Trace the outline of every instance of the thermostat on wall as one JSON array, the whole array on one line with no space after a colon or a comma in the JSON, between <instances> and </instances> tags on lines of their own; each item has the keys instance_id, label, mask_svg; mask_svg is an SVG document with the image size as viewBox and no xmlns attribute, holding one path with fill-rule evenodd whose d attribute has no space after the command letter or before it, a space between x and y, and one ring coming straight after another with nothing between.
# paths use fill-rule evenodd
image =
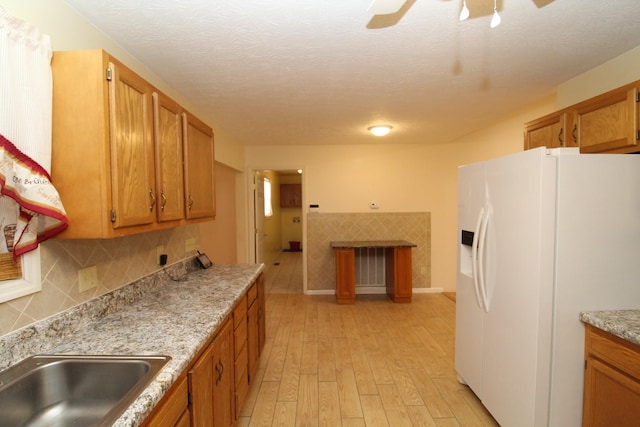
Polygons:
<instances>
[{"instance_id":1,"label":"thermostat on wall","mask_svg":"<svg viewBox=\"0 0 640 427\"><path fill-rule=\"evenodd\" d=\"M310 204L309 207L309 212L319 212L319 204Z\"/></svg>"}]
</instances>

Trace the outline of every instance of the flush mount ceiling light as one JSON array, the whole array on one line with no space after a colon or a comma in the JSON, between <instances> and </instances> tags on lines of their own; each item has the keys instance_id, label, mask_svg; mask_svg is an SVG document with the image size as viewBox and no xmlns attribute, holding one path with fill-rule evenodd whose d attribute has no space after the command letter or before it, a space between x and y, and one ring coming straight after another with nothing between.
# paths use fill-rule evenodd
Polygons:
<instances>
[{"instance_id":1,"label":"flush mount ceiling light","mask_svg":"<svg viewBox=\"0 0 640 427\"><path fill-rule=\"evenodd\" d=\"M375 125L377 126L372 126L367 129L374 135L377 136L384 136L388 134L392 128L392 126L388 125Z\"/></svg>"}]
</instances>

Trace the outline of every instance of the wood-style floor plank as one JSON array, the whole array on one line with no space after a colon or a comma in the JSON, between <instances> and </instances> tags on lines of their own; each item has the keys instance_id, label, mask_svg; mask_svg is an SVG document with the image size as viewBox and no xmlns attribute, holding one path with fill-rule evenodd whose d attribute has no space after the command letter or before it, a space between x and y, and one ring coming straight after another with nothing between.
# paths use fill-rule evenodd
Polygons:
<instances>
[{"instance_id":1,"label":"wood-style floor plank","mask_svg":"<svg viewBox=\"0 0 640 427\"><path fill-rule=\"evenodd\" d=\"M362 427L369 426L423 426L427 427L498 426L469 388L458 383L454 365L455 323L455 301L439 294L414 294L411 304L394 304L384 295L358 295L354 305L337 305L333 295L306 296L302 292L302 265L300 252L283 252L278 259L278 265L270 266L266 273L266 344L244 405L238 413L237 427L262 426Z\"/></svg>"}]
</instances>

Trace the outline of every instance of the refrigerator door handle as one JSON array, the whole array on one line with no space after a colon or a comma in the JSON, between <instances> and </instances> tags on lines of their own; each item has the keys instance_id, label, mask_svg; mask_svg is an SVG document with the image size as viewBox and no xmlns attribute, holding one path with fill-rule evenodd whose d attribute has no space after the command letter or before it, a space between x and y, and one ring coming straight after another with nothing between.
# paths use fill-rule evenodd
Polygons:
<instances>
[{"instance_id":1,"label":"refrigerator door handle","mask_svg":"<svg viewBox=\"0 0 640 427\"><path fill-rule=\"evenodd\" d=\"M472 254L471 258L472 264L472 272L474 288L477 303L480 308L484 308L482 302L480 295L478 275L478 248L480 237L481 239L480 232L484 217L484 208L482 208L479 213L479 214L476 226L474 230L474 237L472 245Z\"/></svg>"},{"instance_id":2,"label":"refrigerator door handle","mask_svg":"<svg viewBox=\"0 0 640 427\"><path fill-rule=\"evenodd\" d=\"M489 303L487 293L484 267L485 261L485 252L487 235L487 231L491 214L491 207L489 204L486 209L483 219L478 240L478 280L482 302L481 306L488 314L489 310Z\"/></svg>"}]
</instances>

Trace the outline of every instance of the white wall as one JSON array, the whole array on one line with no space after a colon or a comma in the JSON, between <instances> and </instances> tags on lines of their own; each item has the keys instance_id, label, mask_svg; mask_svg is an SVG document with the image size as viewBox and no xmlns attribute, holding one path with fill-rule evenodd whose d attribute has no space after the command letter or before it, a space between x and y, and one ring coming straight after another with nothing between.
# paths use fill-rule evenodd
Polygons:
<instances>
[{"instance_id":1,"label":"white wall","mask_svg":"<svg viewBox=\"0 0 640 427\"><path fill-rule=\"evenodd\" d=\"M362 145L343 145L305 146L246 146L246 161L249 169L291 169L299 167L304 168L303 193L304 197L303 216L307 214L309 204L319 204L321 212L341 213L348 212L370 212L369 203L375 200L380 206L379 212L432 212L432 287L440 287L450 291L455 289L457 201L457 169L459 165L522 150L523 145L522 126L524 122L553 111L555 107L555 97L550 97L524 111L519 112L485 129L448 144L410 144L396 145L391 142Z\"/></svg>"}]
</instances>

